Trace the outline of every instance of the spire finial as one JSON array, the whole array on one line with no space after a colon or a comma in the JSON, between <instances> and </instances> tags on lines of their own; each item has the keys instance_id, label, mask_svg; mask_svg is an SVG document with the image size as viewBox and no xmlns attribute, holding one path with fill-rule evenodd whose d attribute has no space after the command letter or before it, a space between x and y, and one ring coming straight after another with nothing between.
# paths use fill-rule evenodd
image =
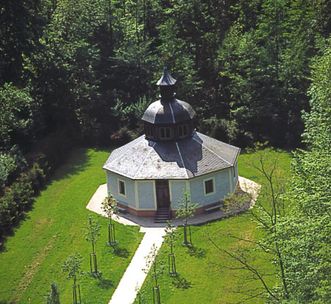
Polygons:
<instances>
[{"instance_id":1,"label":"spire finial","mask_svg":"<svg viewBox=\"0 0 331 304\"><path fill-rule=\"evenodd\" d=\"M164 66L163 73L163 74L159 80L158 79L157 85L160 86L171 86L175 85L176 81L170 74L166 66Z\"/></svg>"}]
</instances>

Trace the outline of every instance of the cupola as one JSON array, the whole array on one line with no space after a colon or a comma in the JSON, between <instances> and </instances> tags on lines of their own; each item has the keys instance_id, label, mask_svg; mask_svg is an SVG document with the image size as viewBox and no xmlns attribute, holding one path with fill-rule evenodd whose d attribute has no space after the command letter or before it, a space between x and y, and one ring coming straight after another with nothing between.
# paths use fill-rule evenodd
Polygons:
<instances>
[{"instance_id":1,"label":"cupola","mask_svg":"<svg viewBox=\"0 0 331 304\"><path fill-rule=\"evenodd\" d=\"M165 68L161 77L156 84L160 87L160 99L152 103L146 110L142 118L144 122L144 129L146 138L155 141L169 141L183 139L189 137L191 137L195 128L194 123L195 112L191 106L191 105L186 102L176 99L175 88L176 80L170 74L166 68Z\"/></svg>"}]
</instances>

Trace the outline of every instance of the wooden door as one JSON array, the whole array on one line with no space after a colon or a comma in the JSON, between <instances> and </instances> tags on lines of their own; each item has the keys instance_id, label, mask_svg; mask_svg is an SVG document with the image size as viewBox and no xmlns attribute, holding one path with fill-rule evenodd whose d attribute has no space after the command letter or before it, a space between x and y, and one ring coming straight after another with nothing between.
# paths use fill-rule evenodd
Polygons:
<instances>
[{"instance_id":1,"label":"wooden door","mask_svg":"<svg viewBox=\"0 0 331 304\"><path fill-rule=\"evenodd\" d=\"M170 206L170 199L169 188L169 184L168 180L156 180L155 183L156 190L157 206L158 210L160 208L169 208Z\"/></svg>"}]
</instances>

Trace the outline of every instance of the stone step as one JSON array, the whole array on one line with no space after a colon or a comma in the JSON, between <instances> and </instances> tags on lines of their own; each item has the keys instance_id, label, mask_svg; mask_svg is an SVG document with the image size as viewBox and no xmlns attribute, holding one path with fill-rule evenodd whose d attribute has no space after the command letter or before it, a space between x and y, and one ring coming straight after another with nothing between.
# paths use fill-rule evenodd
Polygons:
<instances>
[{"instance_id":1,"label":"stone step","mask_svg":"<svg viewBox=\"0 0 331 304\"><path fill-rule=\"evenodd\" d=\"M155 223L166 223L169 219L170 221L171 215L171 211L167 208L159 208L156 213L154 220Z\"/></svg>"}]
</instances>

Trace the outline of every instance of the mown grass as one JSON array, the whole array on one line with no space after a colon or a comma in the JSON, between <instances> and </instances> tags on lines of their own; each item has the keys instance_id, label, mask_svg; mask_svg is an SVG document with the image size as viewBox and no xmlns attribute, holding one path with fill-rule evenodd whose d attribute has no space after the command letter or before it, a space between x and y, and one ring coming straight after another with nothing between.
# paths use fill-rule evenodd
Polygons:
<instances>
[{"instance_id":1,"label":"mown grass","mask_svg":"<svg viewBox=\"0 0 331 304\"><path fill-rule=\"evenodd\" d=\"M105 174L101 168L109 153L108 151L102 151L79 149L74 151L66 163L56 173L51 182L40 195L34 204L33 210L29 212L27 217L6 242L4 251L0 253L0 303L45 303L45 295L49 293L51 283L56 282L59 288L61 303L71 303L71 281L66 279L66 274L62 272L62 264L68 256L77 252L81 254L83 258L82 270L86 273L81 276L80 281L84 303L102 304L107 303L124 272L142 237L137 228L116 224L117 237L122 250L120 255L115 255L106 244L107 220L86 210L86 206L90 198L100 184L105 183ZM102 272L102 280L95 279L86 274L89 269L89 256L91 245L85 239L85 231L89 214L95 216L101 225L101 235L97 244L97 252L99 268Z\"/></svg>"},{"instance_id":2,"label":"mown grass","mask_svg":"<svg viewBox=\"0 0 331 304\"><path fill-rule=\"evenodd\" d=\"M168 249L166 244L163 245L157 259L166 266L165 272L160 279L161 302L167 304L222 303L265 303L264 299L260 297L250 297L262 291L260 283L254 279L250 273L241 268L239 264L226 254L223 249L233 253L236 249L252 246L250 243L231 237L231 235L241 238L252 240L257 240L261 235L261 231L257 230L257 225L250 213L246 212L237 216L200 226L192 227L192 239L195 250L189 250L181 245L182 241L182 230L178 229L178 237L175 248L177 270L180 274L179 279L170 278L167 273L167 261ZM258 153L242 154L239 160L239 174L263 185L264 180L261 174L253 166L258 160ZM281 177L289 177L290 165L290 155L284 152L268 151L266 155L269 163L277 162ZM273 267L269 256L253 251L248 256L249 261L264 274L273 273ZM152 278L150 273L142 289L142 303L152 303ZM276 278L272 275L265 278L271 286L276 283Z\"/></svg>"}]
</instances>

